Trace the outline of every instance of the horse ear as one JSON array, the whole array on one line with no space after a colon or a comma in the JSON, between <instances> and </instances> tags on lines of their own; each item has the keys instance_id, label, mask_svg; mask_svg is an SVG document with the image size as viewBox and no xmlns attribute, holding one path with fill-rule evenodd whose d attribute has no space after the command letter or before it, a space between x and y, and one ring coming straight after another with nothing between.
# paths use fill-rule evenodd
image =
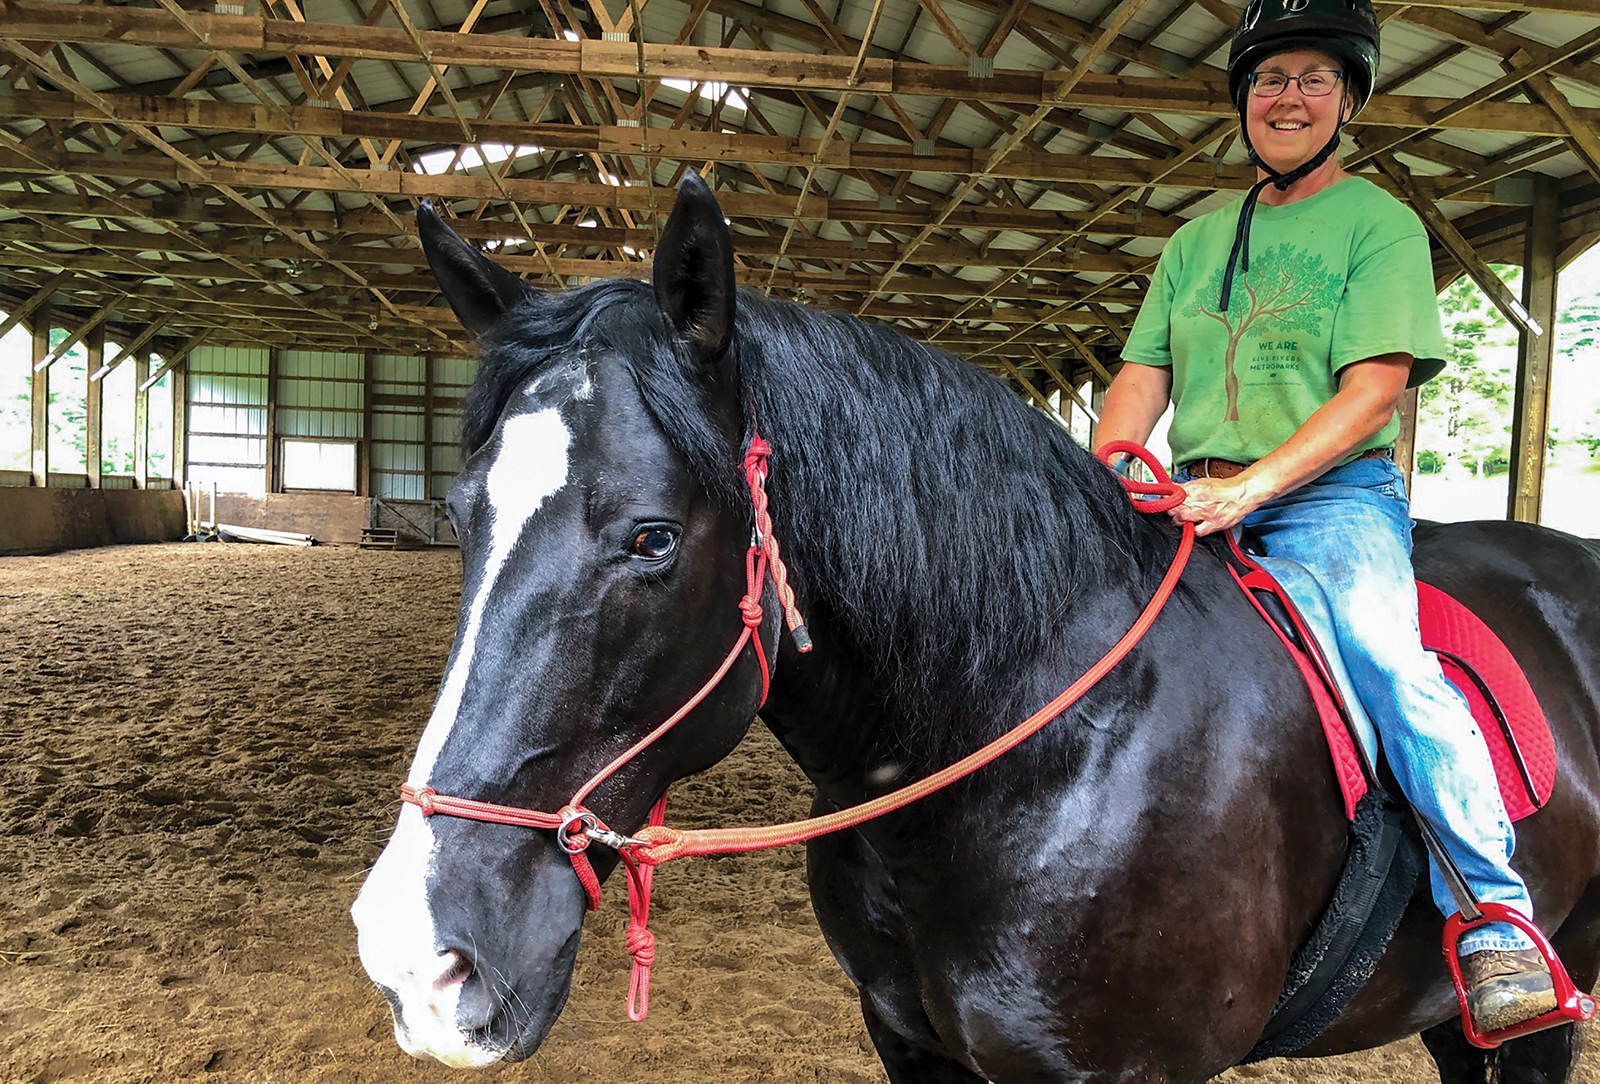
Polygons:
<instances>
[{"instance_id":1,"label":"horse ear","mask_svg":"<svg viewBox=\"0 0 1600 1084\"><path fill-rule=\"evenodd\" d=\"M695 348L703 360L712 361L726 350L733 334L736 292L731 237L718 202L702 178L693 169L685 171L675 205L659 238L653 261L653 286L659 308L676 331Z\"/></svg>"},{"instance_id":2,"label":"horse ear","mask_svg":"<svg viewBox=\"0 0 1600 1084\"><path fill-rule=\"evenodd\" d=\"M531 292L521 279L497 265L458 235L435 210L430 200L422 200L417 213L419 232L429 264L442 291L464 328L477 339Z\"/></svg>"}]
</instances>

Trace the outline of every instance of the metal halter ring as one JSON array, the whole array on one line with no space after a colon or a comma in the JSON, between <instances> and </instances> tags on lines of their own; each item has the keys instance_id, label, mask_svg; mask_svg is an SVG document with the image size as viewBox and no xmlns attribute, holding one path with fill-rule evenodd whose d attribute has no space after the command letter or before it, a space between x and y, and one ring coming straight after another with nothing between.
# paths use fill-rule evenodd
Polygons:
<instances>
[{"instance_id":1,"label":"metal halter ring","mask_svg":"<svg viewBox=\"0 0 1600 1084\"><path fill-rule=\"evenodd\" d=\"M598 826L598 819L591 813L570 807L562 812L560 824L557 829L557 841L562 850L570 855L580 853L586 849L590 841L591 834ZM571 830L575 823L581 826L577 832Z\"/></svg>"},{"instance_id":2,"label":"metal halter ring","mask_svg":"<svg viewBox=\"0 0 1600 1084\"><path fill-rule=\"evenodd\" d=\"M590 841L595 841L619 851L626 847L639 845L641 841L613 831L603 826L596 815L590 811L569 808L562 813L557 832L558 845L569 855L585 851ZM581 829L575 832L570 829L576 823Z\"/></svg>"}]
</instances>

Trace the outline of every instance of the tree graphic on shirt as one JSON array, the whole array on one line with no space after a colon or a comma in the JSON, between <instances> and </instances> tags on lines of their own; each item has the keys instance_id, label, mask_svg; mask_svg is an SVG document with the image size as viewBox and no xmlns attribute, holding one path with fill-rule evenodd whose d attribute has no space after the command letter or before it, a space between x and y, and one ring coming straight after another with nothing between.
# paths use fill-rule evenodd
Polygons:
<instances>
[{"instance_id":1,"label":"tree graphic on shirt","mask_svg":"<svg viewBox=\"0 0 1600 1084\"><path fill-rule=\"evenodd\" d=\"M1224 369L1227 404L1226 421L1239 422L1238 404L1240 384L1235 365L1237 349L1248 329L1320 333L1323 314L1336 308L1342 284L1340 278L1328 268L1321 257L1283 243L1251 256L1249 272L1236 272L1227 312L1218 310L1224 271L1219 269L1182 314L1192 317L1206 316L1221 323L1228 333Z\"/></svg>"}]
</instances>

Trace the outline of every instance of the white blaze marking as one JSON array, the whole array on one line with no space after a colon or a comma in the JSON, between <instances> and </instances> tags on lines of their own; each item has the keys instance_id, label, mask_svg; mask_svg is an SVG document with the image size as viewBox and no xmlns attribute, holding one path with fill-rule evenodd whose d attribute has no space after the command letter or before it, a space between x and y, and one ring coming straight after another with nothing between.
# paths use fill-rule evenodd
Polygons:
<instances>
[{"instance_id":1,"label":"white blaze marking","mask_svg":"<svg viewBox=\"0 0 1600 1084\"><path fill-rule=\"evenodd\" d=\"M407 780L415 787L424 787L456 718L469 676L484 609L498 575L527 524L543 504L565 484L570 435L555 408L509 418L502 426L499 451L487 474L486 483L490 512L490 548L461 633L461 641L420 744Z\"/></svg>"},{"instance_id":2,"label":"white blaze marking","mask_svg":"<svg viewBox=\"0 0 1600 1084\"><path fill-rule=\"evenodd\" d=\"M435 865L437 842L427 820L416 806L405 804L395 831L352 906L362 964L373 980L397 992L405 1026L396 1020L396 1040L411 1054L427 1054L453 1066L482 1065L496 1060L498 1054L469 1043L454 1021L462 985L454 982L439 990L434 982L450 968L451 957L437 953L436 925L427 901L426 882ZM483 569L460 632L460 641L409 773L407 781L418 788L426 785L457 718L470 673L485 607L502 568L532 517L567 482L570 434L556 409L551 408L511 417L501 427L498 450L486 476L490 542Z\"/></svg>"}]
</instances>

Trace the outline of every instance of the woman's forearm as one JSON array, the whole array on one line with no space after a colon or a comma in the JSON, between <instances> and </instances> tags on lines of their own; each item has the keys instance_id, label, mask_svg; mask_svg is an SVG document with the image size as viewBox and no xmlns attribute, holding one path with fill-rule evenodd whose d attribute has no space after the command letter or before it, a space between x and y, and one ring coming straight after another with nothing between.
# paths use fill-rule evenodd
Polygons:
<instances>
[{"instance_id":1,"label":"woman's forearm","mask_svg":"<svg viewBox=\"0 0 1600 1084\"><path fill-rule=\"evenodd\" d=\"M1111 441L1124 440L1144 444L1169 403L1172 383L1172 372L1170 368L1127 362L1106 391L1094 442L1096 450Z\"/></svg>"}]
</instances>

